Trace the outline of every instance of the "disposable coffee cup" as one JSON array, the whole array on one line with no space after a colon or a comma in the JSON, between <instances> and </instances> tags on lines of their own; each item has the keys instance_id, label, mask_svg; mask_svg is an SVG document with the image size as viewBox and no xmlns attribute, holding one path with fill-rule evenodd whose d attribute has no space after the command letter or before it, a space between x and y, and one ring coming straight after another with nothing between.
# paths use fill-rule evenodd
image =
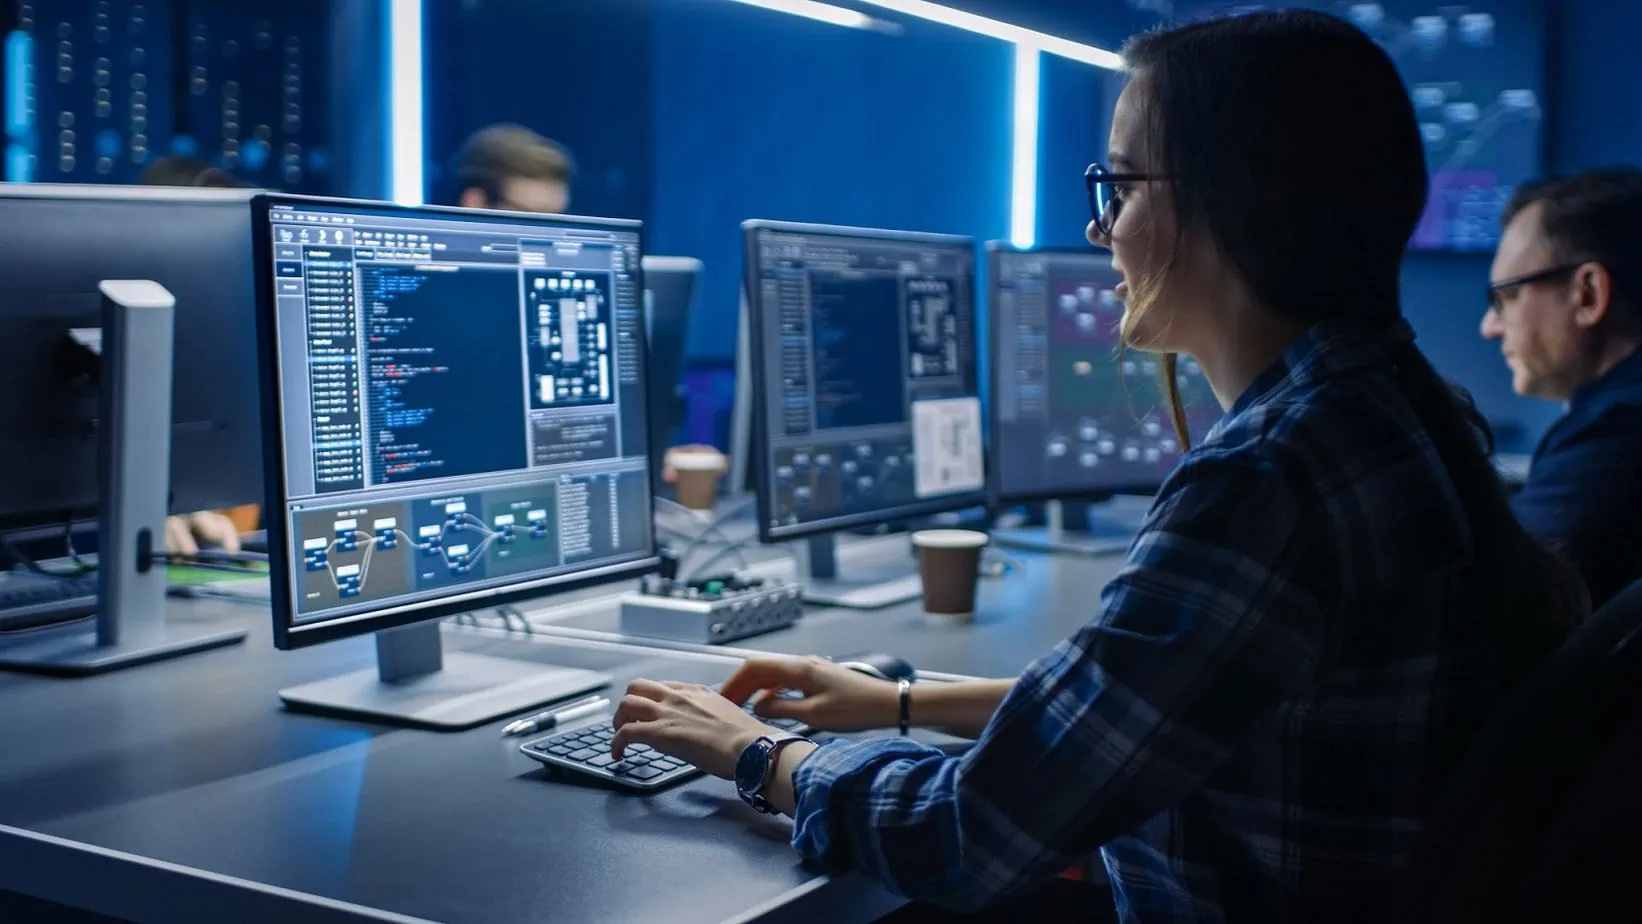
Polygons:
<instances>
[{"instance_id":1,"label":"disposable coffee cup","mask_svg":"<svg viewBox=\"0 0 1642 924\"><path fill-rule=\"evenodd\" d=\"M676 489L678 502L685 507L699 511L709 511L713 508L718 492L718 483L726 467L724 454L709 450L673 451L666 460L677 476Z\"/></svg>"},{"instance_id":2,"label":"disposable coffee cup","mask_svg":"<svg viewBox=\"0 0 1642 924\"><path fill-rule=\"evenodd\" d=\"M946 620L961 622L973 619L981 555L990 538L984 533L969 530L942 529L916 532L911 536L918 558L923 588L924 612Z\"/></svg>"}]
</instances>

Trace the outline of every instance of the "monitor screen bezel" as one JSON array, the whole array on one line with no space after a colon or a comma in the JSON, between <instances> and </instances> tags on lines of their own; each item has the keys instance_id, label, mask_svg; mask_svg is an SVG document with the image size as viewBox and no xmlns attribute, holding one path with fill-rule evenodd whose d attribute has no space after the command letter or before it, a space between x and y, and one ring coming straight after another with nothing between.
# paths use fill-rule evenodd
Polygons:
<instances>
[{"instance_id":1,"label":"monitor screen bezel","mask_svg":"<svg viewBox=\"0 0 1642 924\"><path fill-rule=\"evenodd\" d=\"M749 327L749 368L752 376L751 445L756 482L755 491L760 542L768 544L807 538L852 528L878 525L989 505L987 477L977 490L928 499L891 508L847 514L788 525L773 525L774 499L770 435L766 419L768 358L764 346L765 324L756 294L759 266L756 242L760 232L804 234L862 239L875 239L968 248L972 265L968 281L970 313L970 342L975 355L975 383L978 398L980 383L979 307L975 299L976 261L975 238L959 235L766 220L743 221L743 288ZM982 435L983 473L990 471L987 448Z\"/></svg>"},{"instance_id":2,"label":"monitor screen bezel","mask_svg":"<svg viewBox=\"0 0 1642 924\"><path fill-rule=\"evenodd\" d=\"M1005 241L988 241L985 245L987 279L986 288L988 406L987 411L987 437L989 453L988 482L994 505L1037 503L1056 500L1077 501L1103 500L1118 495L1156 495L1164 480L1115 482L1086 490L1069 490L1049 486L1011 491L1005 487L1001 454L992 450L993 441L1002 439L1000 365L997 361L1002 343L998 314L999 308L997 295L1000 275L999 268L1002 256L1012 254L1037 254L1098 257L1104 254L1110 259L1110 250L1094 247L1043 247L1019 248Z\"/></svg>"},{"instance_id":3,"label":"monitor screen bezel","mask_svg":"<svg viewBox=\"0 0 1642 924\"><path fill-rule=\"evenodd\" d=\"M275 648L290 650L349 637L393 629L578 588L643 575L660 567L658 536L652 527L650 554L637 559L551 577L528 579L506 586L454 593L443 599L388 606L379 611L353 614L299 626L291 587L294 567L285 511L288 503L282 373L279 351L277 305L272 281L275 273L270 215L275 208L284 206L368 210L406 217L443 215L462 219L560 227L595 227L637 232L641 257L644 243L642 222L634 220L476 210L441 206L409 206L366 200L260 193L251 201L252 241L256 251L254 269L265 482L265 520L268 548ZM648 394L644 395L644 433L648 444L650 425ZM647 351L647 335L641 322L638 333L638 350ZM644 286L642 263L633 269L641 294ZM652 486L650 516L653 522L655 498Z\"/></svg>"}]
</instances>

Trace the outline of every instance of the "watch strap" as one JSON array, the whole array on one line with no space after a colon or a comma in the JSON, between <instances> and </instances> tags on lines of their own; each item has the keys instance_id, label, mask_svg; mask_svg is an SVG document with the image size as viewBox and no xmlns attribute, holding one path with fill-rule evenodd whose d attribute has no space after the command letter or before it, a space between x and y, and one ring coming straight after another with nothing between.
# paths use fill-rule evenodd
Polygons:
<instances>
[{"instance_id":1,"label":"watch strap","mask_svg":"<svg viewBox=\"0 0 1642 924\"><path fill-rule=\"evenodd\" d=\"M908 735L910 730L910 699L911 681L903 678L898 681L897 689L898 695L899 731L902 736Z\"/></svg>"}]
</instances>

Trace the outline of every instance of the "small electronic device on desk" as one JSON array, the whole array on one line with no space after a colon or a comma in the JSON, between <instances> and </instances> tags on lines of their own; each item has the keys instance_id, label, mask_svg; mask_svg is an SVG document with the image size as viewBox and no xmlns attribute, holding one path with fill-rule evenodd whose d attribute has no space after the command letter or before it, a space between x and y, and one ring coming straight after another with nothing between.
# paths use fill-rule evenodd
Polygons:
<instances>
[{"instance_id":1,"label":"small electronic device on desk","mask_svg":"<svg viewBox=\"0 0 1642 924\"><path fill-rule=\"evenodd\" d=\"M641 793L652 792L700 775L699 768L643 745L630 745L621 761L611 755L611 744L615 731L610 720L606 717L580 727L528 742L520 746L521 753L544 764L554 772ZM813 730L801 722L793 719L775 719L760 717L762 722L786 732L805 735Z\"/></svg>"},{"instance_id":2,"label":"small electronic device on desk","mask_svg":"<svg viewBox=\"0 0 1642 924\"><path fill-rule=\"evenodd\" d=\"M732 574L688 581L654 575L644 577L638 590L620 598L620 624L623 634L704 644L721 644L789 626L803 616L801 590L798 584L784 581L744 578Z\"/></svg>"}]
</instances>

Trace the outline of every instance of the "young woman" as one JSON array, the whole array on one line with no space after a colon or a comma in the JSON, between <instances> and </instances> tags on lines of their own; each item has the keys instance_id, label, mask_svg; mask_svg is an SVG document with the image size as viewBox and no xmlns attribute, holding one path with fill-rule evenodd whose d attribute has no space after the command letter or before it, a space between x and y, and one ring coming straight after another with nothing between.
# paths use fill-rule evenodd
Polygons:
<instances>
[{"instance_id":1,"label":"young woman","mask_svg":"<svg viewBox=\"0 0 1642 924\"><path fill-rule=\"evenodd\" d=\"M856 869L915 899L972 909L1014 899L1099 848L1124 920L1391 920L1399 877L1449 771L1502 695L1583 615L1583 587L1515 524L1485 453L1481 420L1435 375L1399 312L1399 264L1425 204L1428 182L1420 133L1405 89L1387 55L1358 29L1325 14L1291 10L1204 22L1136 38L1125 51L1132 77L1114 112L1109 167L1091 166L1092 242L1111 249L1125 281L1123 333L1130 347L1195 358L1228 412L1166 481L1126 561L1088 624L1013 680L911 688L910 721L976 735L974 748L956 758L902 738L828 744L759 740L773 733L733 704L774 688L802 690L804 700L760 699L764 715L801 717L824 729L894 727L901 713L898 689L811 659L749 662L716 694L703 688L637 680L618 709L615 751L640 742L687 759L795 818L794 848L831 869Z\"/></svg>"}]
</instances>

